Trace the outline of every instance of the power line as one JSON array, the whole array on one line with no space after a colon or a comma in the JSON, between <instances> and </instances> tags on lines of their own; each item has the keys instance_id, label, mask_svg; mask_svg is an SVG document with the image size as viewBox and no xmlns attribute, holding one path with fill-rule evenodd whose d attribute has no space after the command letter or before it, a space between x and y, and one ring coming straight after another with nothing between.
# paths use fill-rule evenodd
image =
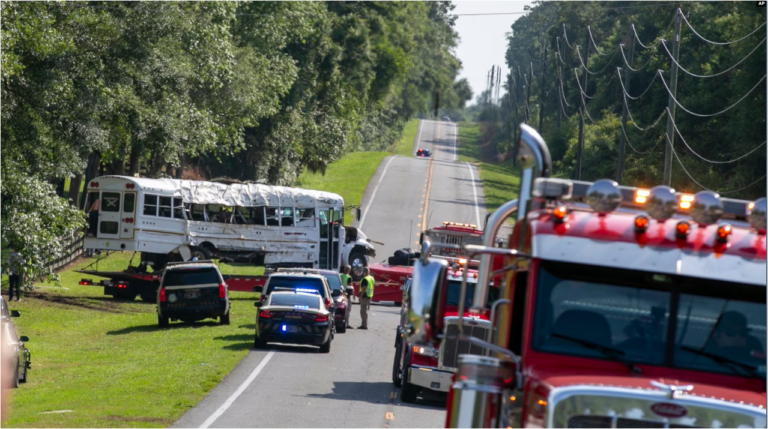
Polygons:
<instances>
[{"instance_id":1,"label":"power line","mask_svg":"<svg viewBox=\"0 0 768 429\"><path fill-rule=\"evenodd\" d=\"M670 146L672 153L687 176L697 185L702 188L706 190L713 190L698 182L688 171L684 166L679 157L677 153L669 140L669 138L665 133L664 135L665 139ZM729 194L741 191L750 187L762 181L767 177L764 175L756 181L737 189L725 191L714 191L720 194Z\"/></svg>"},{"instance_id":2,"label":"power line","mask_svg":"<svg viewBox=\"0 0 768 429\"><path fill-rule=\"evenodd\" d=\"M610 53L606 54L599 50L591 32L591 30L590 26L587 26L588 31L590 39L593 45L598 53L599 54L603 56L607 56L611 54ZM615 51L614 49L614 53L615 55Z\"/></svg>"},{"instance_id":3,"label":"power line","mask_svg":"<svg viewBox=\"0 0 768 429\"><path fill-rule=\"evenodd\" d=\"M689 151L704 161L713 164L727 164L735 162L745 158L753 153L762 147L766 142L761 143L756 147L747 153L737 158L727 161L715 161L707 159L702 156L693 150L689 144L685 140L676 125L674 119L672 119L672 124L675 131Z\"/></svg>"},{"instance_id":4,"label":"power line","mask_svg":"<svg viewBox=\"0 0 768 429\"><path fill-rule=\"evenodd\" d=\"M484 16L505 15L516 15L529 13L529 11L526 11L522 12L509 12L487 13L480 13L458 14L452 14L452 16Z\"/></svg>"},{"instance_id":5,"label":"power line","mask_svg":"<svg viewBox=\"0 0 768 429\"><path fill-rule=\"evenodd\" d=\"M660 36L667 32L674 22L675 20L675 16L673 16L665 30L661 31L657 36L654 42L649 46L644 45L640 40L638 35L636 29L633 31L635 39L638 43L641 46L645 49L649 49L656 46L660 43L661 38ZM633 23L631 28L635 28Z\"/></svg>"},{"instance_id":6,"label":"power line","mask_svg":"<svg viewBox=\"0 0 768 429\"><path fill-rule=\"evenodd\" d=\"M618 7L606 6L603 8L608 9L631 9L644 8L653 7L666 6L679 5L680 3L678 2L676 3L663 3L651 4L640 6L626 6Z\"/></svg>"},{"instance_id":7,"label":"power line","mask_svg":"<svg viewBox=\"0 0 768 429\"><path fill-rule=\"evenodd\" d=\"M623 124L619 124L621 125L621 129L625 137L625 140L631 149L638 154L647 154L651 152L658 144L660 141L659 139L651 148L646 151L641 152L634 148L634 147L630 142Z\"/></svg>"},{"instance_id":8,"label":"power line","mask_svg":"<svg viewBox=\"0 0 768 429\"><path fill-rule=\"evenodd\" d=\"M613 57L610 58L604 67L600 70L596 72L590 71L586 66L584 63L583 58L581 57L579 48L577 46L576 51L577 53L582 66L587 72L588 73L594 75L598 74L605 70L611 63L611 61ZM614 57L616 54L616 52L614 52Z\"/></svg>"},{"instance_id":9,"label":"power line","mask_svg":"<svg viewBox=\"0 0 768 429\"><path fill-rule=\"evenodd\" d=\"M661 43L671 60L683 71L687 74L699 78L709 78L719 76L724 74L732 70L743 62L755 52L766 40L764 37L760 43L756 45L754 49L748 53L745 57L729 68L725 70L715 74L709 75L698 75L691 72L682 67L674 58L671 54L666 46L664 39L661 39Z\"/></svg>"},{"instance_id":10,"label":"power line","mask_svg":"<svg viewBox=\"0 0 768 429\"><path fill-rule=\"evenodd\" d=\"M643 132L655 127L655 126L659 124L660 120L667 114L667 110L665 109L653 124L645 128L638 126L631 114L631 109L630 111L629 107L627 103L627 109L628 115L634 127Z\"/></svg>"},{"instance_id":11,"label":"power line","mask_svg":"<svg viewBox=\"0 0 768 429\"><path fill-rule=\"evenodd\" d=\"M619 70L621 69L617 67L617 73L619 76L619 80L623 89L624 94L631 99L636 100L640 98L650 89L659 73L655 73L650 84L648 86L639 96L635 97L632 96L627 92L622 79Z\"/></svg>"},{"instance_id":12,"label":"power line","mask_svg":"<svg viewBox=\"0 0 768 429\"><path fill-rule=\"evenodd\" d=\"M579 87L582 94L582 95L588 99L595 99L599 93L603 92L610 84L615 77L615 75L612 75L610 80L604 85L602 89L598 90L597 89L593 95L594 96L588 96L584 90L582 90L576 71L575 67L573 70L576 75L577 82L579 83Z\"/></svg>"},{"instance_id":13,"label":"power line","mask_svg":"<svg viewBox=\"0 0 768 429\"><path fill-rule=\"evenodd\" d=\"M706 42L711 44L718 45L728 45L736 43L745 39L756 33L759 30L767 24L764 22L754 30L748 34L741 38L737 40L729 42L717 42L711 41L705 38L701 35L695 30L687 19L684 14L681 14L683 20L691 30L694 34Z\"/></svg>"},{"instance_id":14,"label":"power line","mask_svg":"<svg viewBox=\"0 0 768 429\"><path fill-rule=\"evenodd\" d=\"M661 80L670 96L679 107L688 113L700 117L710 117L719 115L729 110L737 105L753 92L766 78L766 75L763 76L753 88L748 91L745 95L736 102L730 106L723 110L719 112L711 114L701 114L693 112L687 109L683 106L680 103L672 94L672 93L664 79L661 75L662 70L658 70Z\"/></svg>"},{"instance_id":15,"label":"power line","mask_svg":"<svg viewBox=\"0 0 768 429\"><path fill-rule=\"evenodd\" d=\"M620 44L619 46L624 62L631 71L637 72L641 71L653 60L653 56L650 56L647 62L641 67L637 69L632 68L629 64L628 60L627 60L623 50L624 45Z\"/></svg>"},{"instance_id":16,"label":"power line","mask_svg":"<svg viewBox=\"0 0 768 429\"><path fill-rule=\"evenodd\" d=\"M563 30L563 33L564 39L566 43L569 48L573 49L573 48L569 42L567 36L565 25L564 22L562 26Z\"/></svg>"}]
</instances>

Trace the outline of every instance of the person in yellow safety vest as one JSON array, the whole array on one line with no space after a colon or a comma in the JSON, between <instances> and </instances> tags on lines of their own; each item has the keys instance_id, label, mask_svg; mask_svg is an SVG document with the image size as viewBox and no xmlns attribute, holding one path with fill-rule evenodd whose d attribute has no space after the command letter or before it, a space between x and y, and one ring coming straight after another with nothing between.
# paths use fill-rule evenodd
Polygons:
<instances>
[{"instance_id":1,"label":"person in yellow safety vest","mask_svg":"<svg viewBox=\"0 0 768 429\"><path fill-rule=\"evenodd\" d=\"M351 316L352 308L352 296L346 296L346 287L351 285L352 277L349 275L351 271L351 265L346 265L343 272L340 275L342 286L344 293L347 298L347 311ZM347 328L351 328L348 322Z\"/></svg>"},{"instance_id":2,"label":"person in yellow safety vest","mask_svg":"<svg viewBox=\"0 0 768 429\"><path fill-rule=\"evenodd\" d=\"M374 293L374 286L375 282L374 278L370 275L370 271L368 267L364 267L363 270L363 277L360 282L359 297L360 297L362 325L357 329L362 329L367 330L368 312L370 308L370 303Z\"/></svg>"}]
</instances>

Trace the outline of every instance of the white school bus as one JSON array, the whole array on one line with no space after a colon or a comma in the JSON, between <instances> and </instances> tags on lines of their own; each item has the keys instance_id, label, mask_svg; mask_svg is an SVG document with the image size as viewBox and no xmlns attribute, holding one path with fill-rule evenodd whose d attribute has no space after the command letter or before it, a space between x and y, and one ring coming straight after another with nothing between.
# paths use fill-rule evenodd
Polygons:
<instances>
[{"instance_id":1,"label":"white school bus","mask_svg":"<svg viewBox=\"0 0 768 429\"><path fill-rule=\"evenodd\" d=\"M298 267L332 269L337 270L347 264L351 265L354 277L360 277L369 257L375 256L375 249L365 235L356 228L342 226L345 210L343 198L334 193L259 184L229 184L201 181L138 178L122 176L102 176L88 182L86 208L89 212L89 224L84 245L86 249L141 251L140 271L150 265L156 271L163 268L167 262L189 260L194 257L201 259L219 258L271 267Z\"/></svg>"}]
</instances>

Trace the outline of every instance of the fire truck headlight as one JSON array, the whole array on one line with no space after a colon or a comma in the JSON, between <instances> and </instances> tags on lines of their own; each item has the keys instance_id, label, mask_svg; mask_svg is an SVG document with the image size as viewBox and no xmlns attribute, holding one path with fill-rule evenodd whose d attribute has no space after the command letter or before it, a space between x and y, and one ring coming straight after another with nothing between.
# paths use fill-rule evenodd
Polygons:
<instances>
[{"instance_id":1,"label":"fire truck headlight","mask_svg":"<svg viewBox=\"0 0 768 429\"><path fill-rule=\"evenodd\" d=\"M467 259L463 258L461 258L458 260L458 264L461 266L465 266L467 263Z\"/></svg>"},{"instance_id":2,"label":"fire truck headlight","mask_svg":"<svg viewBox=\"0 0 768 429\"><path fill-rule=\"evenodd\" d=\"M434 347L428 345L426 346L414 346L412 347L412 351L417 354L424 356L433 357L437 357L437 351L435 351Z\"/></svg>"}]
</instances>

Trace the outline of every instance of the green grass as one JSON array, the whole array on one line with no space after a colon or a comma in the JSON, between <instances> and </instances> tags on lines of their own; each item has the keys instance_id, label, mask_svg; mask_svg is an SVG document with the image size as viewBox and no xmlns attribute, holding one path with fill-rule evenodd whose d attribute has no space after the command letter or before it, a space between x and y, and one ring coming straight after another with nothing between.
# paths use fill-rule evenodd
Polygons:
<instances>
[{"instance_id":1,"label":"green grass","mask_svg":"<svg viewBox=\"0 0 768 429\"><path fill-rule=\"evenodd\" d=\"M520 176L519 169L513 168L510 160L503 163L481 158L481 132L479 124L470 122L459 122L459 133L457 142L459 151L459 160L475 163L478 167L482 183L486 206L489 212L496 210L500 205L518 197Z\"/></svg>"},{"instance_id":2,"label":"green grass","mask_svg":"<svg viewBox=\"0 0 768 429\"><path fill-rule=\"evenodd\" d=\"M21 303L11 302L11 309L20 310L22 316L15 320L19 335L28 335L33 364L28 383L11 392L9 413L3 415L5 427L167 427L198 402L229 373L244 356L253 344L255 310L252 304L257 295L241 292L231 292L231 326L221 326L210 320L189 325L174 322L169 329L158 329L155 306L138 300L132 302L118 301L103 295L103 288L77 285L82 275L72 269L61 273L61 288L48 284L25 296ZM116 253L101 261L98 268L102 271L126 269L131 253ZM219 264L224 274L261 274L264 269L247 266ZM80 270L94 261L90 259L73 267ZM44 413L61 410L73 410L66 413Z\"/></svg>"},{"instance_id":3,"label":"green grass","mask_svg":"<svg viewBox=\"0 0 768 429\"><path fill-rule=\"evenodd\" d=\"M408 122L404 130L402 138L392 147L391 152L356 152L348 154L338 161L328 165L325 174L319 173L313 173L305 170L297 179L295 186L303 188L331 192L338 194L343 198L346 206L359 205L368 183L375 172L382 159L389 155L396 154L404 156L410 156L418 127L419 120L415 119ZM344 225L350 225L354 216L349 212L345 214Z\"/></svg>"},{"instance_id":4,"label":"green grass","mask_svg":"<svg viewBox=\"0 0 768 429\"><path fill-rule=\"evenodd\" d=\"M420 121L417 119L413 119L406 124L401 139L396 144L393 150L395 154L408 157L412 156L414 143L416 138Z\"/></svg>"}]
</instances>

